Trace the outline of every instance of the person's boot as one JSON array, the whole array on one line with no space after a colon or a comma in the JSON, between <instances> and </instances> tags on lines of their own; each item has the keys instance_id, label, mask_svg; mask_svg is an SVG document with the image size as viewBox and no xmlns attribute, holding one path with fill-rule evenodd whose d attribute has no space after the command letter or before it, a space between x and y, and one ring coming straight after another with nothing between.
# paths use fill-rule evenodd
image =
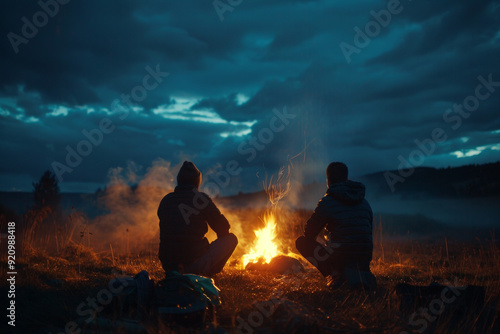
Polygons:
<instances>
[{"instance_id":1,"label":"person's boot","mask_svg":"<svg viewBox=\"0 0 500 334\"><path fill-rule=\"evenodd\" d=\"M344 271L344 276L349 285L351 289L356 290L362 290L368 293L374 292L377 288L376 278L369 269L367 270L359 270L359 267L352 265L347 265Z\"/></svg>"}]
</instances>

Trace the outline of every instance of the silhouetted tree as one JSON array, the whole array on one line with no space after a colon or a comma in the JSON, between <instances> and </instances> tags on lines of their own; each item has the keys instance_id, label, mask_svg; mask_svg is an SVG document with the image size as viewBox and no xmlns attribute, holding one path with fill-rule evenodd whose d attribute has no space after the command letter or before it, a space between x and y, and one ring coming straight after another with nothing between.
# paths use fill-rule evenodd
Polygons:
<instances>
[{"instance_id":1,"label":"silhouetted tree","mask_svg":"<svg viewBox=\"0 0 500 334\"><path fill-rule=\"evenodd\" d=\"M41 177L38 182L33 182L33 193L34 205L23 217L24 222L23 245L22 252L36 252L37 246L42 239L40 237L41 233L46 236L54 233L54 230L47 234L47 228L51 228L61 217L62 213L60 207L61 197L57 180L55 175L47 169ZM40 229L40 227L44 227L45 231Z\"/></svg>"},{"instance_id":2,"label":"silhouetted tree","mask_svg":"<svg viewBox=\"0 0 500 334\"><path fill-rule=\"evenodd\" d=\"M48 170L44 172L44 173L38 182L33 182L34 191L33 189L35 208L39 209L45 207L50 207L54 211L58 210L60 205L61 197L57 180L55 174L54 174Z\"/></svg>"}]
</instances>

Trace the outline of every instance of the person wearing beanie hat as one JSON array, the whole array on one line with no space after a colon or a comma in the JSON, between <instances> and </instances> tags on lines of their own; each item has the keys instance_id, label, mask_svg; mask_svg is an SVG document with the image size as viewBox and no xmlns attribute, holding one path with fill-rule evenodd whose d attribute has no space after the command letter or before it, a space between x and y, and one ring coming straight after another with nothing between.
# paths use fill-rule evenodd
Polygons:
<instances>
[{"instance_id":1,"label":"person wearing beanie hat","mask_svg":"<svg viewBox=\"0 0 500 334\"><path fill-rule=\"evenodd\" d=\"M365 186L361 183L348 180L348 168L343 162L333 162L326 168L327 184L328 188L326 194L319 202L313 214L306 223L303 235L296 240L296 249L327 278L328 286L334 289L341 287L362 288L366 291L372 291L376 289L376 278L371 272L369 267L372 259L373 245L372 231L373 213L371 208L365 197ZM326 246L317 242L316 238L325 227L329 235Z\"/></svg>"},{"instance_id":2,"label":"person wearing beanie hat","mask_svg":"<svg viewBox=\"0 0 500 334\"><path fill-rule=\"evenodd\" d=\"M173 192L166 195L160 202L157 213L159 218L160 232L159 258L165 271L177 271L181 273L188 273L206 276L213 276L222 270L238 243L237 237L229 232L230 224L208 195L198 190L202 179L202 174L193 162L185 161L178 172L177 179L177 185ZM217 235L217 239L210 244L205 236L209 226Z\"/></svg>"},{"instance_id":3,"label":"person wearing beanie hat","mask_svg":"<svg viewBox=\"0 0 500 334\"><path fill-rule=\"evenodd\" d=\"M198 169L193 162L185 161L181 167L178 173L177 178L177 185L191 185L197 188L200 186L202 178L201 172Z\"/></svg>"}]
</instances>

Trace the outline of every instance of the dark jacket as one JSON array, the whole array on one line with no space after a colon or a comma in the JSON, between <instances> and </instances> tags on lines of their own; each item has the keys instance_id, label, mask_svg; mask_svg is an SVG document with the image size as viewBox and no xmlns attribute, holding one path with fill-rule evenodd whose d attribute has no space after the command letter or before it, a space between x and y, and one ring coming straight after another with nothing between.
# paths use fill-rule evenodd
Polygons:
<instances>
[{"instance_id":1,"label":"dark jacket","mask_svg":"<svg viewBox=\"0 0 500 334\"><path fill-rule=\"evenodd\" d=\"M306 224L304 233L306 238L315 239L320 232L326 227L327 231L331 234L330 238L331 242L340 245L339 249L343 249L348 252L358 252L365 253L371 260L371 254L373 249L372 228L373 215L371 207L365 198L365 186L361 183L349 180L333 184L329 187L326 194L319 202L313 214Z\"/></svg>"},{"instance_id":2,"label":"dark jacket","mask_svg":"<svg viewBox=\"0 0 500 334\"><path fill-rule=\"evenodd\" d=\"M180 264L186 265L192 263L203 255L208 249L209 243L205 236L208 231L208 225L216 232L218 237L221 237L228 234L230 226L227 220L215 205L208 195L197 190L196 187L189 185L180 185L175 188L174 192L167 194L161 201L158 209L158 213L160 229L160 237L159 258L163 265L171 270L178 270Z\"/></svg>"}]
</instances>

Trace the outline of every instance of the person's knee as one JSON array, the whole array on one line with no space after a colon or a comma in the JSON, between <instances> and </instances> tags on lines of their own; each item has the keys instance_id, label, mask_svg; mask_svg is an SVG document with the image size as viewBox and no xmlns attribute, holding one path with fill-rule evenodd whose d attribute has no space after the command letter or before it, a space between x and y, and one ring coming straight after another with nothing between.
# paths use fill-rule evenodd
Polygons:
<instances>
[{"instance_id":1,"label":"person's knee","mask_svg":"<svg viewBox=\"0 0 500 334\"><path fill-rule=\"evenodd\" d=\"M302 236L298 238L295 243L296 247L297 250L301 253L305 252L303 251L308 247L306 246L310 241L304 236Z\"/></svg>"},{"instance_id":2,"label":"person's knee","mask_svg":"<svg viewBox=\"0 0 500 334\"><path fill-rule=\"evenodd\" d=\"M230 233L225 237L228 238L228 242L230 243L234 250L235 247L236 249L236 247L238 243L238 239L235 234L231 233Z\"/></svg>"}]
</instances>

